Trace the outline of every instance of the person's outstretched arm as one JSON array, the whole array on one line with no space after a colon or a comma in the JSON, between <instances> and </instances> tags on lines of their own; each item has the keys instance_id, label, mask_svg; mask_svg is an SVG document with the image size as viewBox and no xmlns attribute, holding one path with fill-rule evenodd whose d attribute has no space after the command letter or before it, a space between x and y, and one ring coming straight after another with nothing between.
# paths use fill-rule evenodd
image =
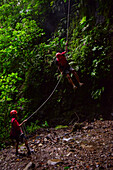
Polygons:
<instances>
[{"instance_id":1,"label":"person's outstretched arm","mask_svg":"<svg viewBox=\"0 0 113 170\"><path fill-rule=\"evenodd\" d=\"M65 49L65 51L60 54L65 55L68 51L68 42L66 42Z\"/></svg>"},{"instance_id":2,"label":"person's outstretched arm","mask_svg":"<svg viewBox=\"0 0 113 170\"><path fill-rule=\"evenodd\" d=\"M19 123L19 127L23 125L27 120L26 118L20 125Z\"/></svg>"}]
</instances>

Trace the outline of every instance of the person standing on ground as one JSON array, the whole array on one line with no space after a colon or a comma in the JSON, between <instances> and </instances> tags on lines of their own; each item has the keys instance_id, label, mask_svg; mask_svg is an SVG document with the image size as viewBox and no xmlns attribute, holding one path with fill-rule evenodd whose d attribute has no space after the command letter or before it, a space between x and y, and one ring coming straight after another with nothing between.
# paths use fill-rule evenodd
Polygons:
<instances>
[{"instance_id":1,"label":"person standing on ground","mask_svg":"<svg viewBox=\"0 0 113 170\"><path fill-rule=\"evenodd\" d=\"M28 119L24 120L21 124L18 123L17 118L17 111L16 110L12 110L10 113L11 118L12 116L11 123L11 127L10 136L12 140L12 141L14 145L14 140L16 140L16 155L20 154L18 152L18 147L20 139L22 142L24 140L25 141L25 145L28 151L28 155L32 155L31 154L28 144L27 140L21 129L21 127L27 120Z\"/></svg>"}]
</instances>

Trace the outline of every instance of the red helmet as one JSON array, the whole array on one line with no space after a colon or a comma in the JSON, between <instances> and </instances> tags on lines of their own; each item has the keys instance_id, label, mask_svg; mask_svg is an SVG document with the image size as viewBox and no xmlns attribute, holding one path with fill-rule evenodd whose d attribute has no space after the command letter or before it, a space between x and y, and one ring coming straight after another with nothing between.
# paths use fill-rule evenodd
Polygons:
<instances>
[{"instance_id":1,"label":"red helmet","mask_svg":"<svg viewBox=\"0 0 113 170\"><path fill-rule=\"evenodd\" d=\"M16 110L12 110L10 113L11 117L12 116L17 114L17 111Z\"/></svg>"},{"instance_id":2,"label":"red helmet","mask_svg":"<svg viewBox=\"0 0 113 170\"><path fill-rule=\"evenodd\" d=\"M56 57L60 56L62 54L58 52L57 54L56 52Z\"/></svg>"}]
</instances>

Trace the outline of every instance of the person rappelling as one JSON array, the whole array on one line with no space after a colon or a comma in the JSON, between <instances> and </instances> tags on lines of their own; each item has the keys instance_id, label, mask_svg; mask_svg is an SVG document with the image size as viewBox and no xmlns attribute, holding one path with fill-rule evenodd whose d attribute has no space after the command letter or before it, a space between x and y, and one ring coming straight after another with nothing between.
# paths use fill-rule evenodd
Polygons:
<instances>
[{"instance_id":1,"label":"person rappelling","mask_svg":"<svg viewBox=\"0 0 113 170\"><path fill-rule=\"evenodd\" d=\"M56 64L58 67L58 68L62 75L66 76L67 77L70 84L72 84L73 88L73 89L77 89L77 87L72 80L70 76L70 73L72 73L75 77L77 81L79 84L80 87L81 85L82 87L83 83L81 83L79 77L77 73L69 64L65 56L66 52L67 54L68 48L68 42L66 42L66 48L64 52L60 53L61 52L56 53Z\"/></svg>"},{"instance_id":2,"label":"person rappelling","mask_svg":"<svg viewBox=\"0 0 113 170\"><path fill-rule=\"evenodd\" d=\"M70 6L70 0L68 2L68 8L67 23L67 33L66 42L67 40L66 44L66 48L64 52L60 53L61 52L56 53L56 64L58 67L58 68L62 75L66 76L67 77L70 84L72 84L74 90L78 88L77 87L72 80L70 76L70 73L72 73L75 77L77 81L79 84L80 87L81 85L82 87L83 83L81 83L79 77L77 73L69 64L65 56L65 55L68 51L68 41L69 27L69 20Z\"/></svg>"}]
</instances>

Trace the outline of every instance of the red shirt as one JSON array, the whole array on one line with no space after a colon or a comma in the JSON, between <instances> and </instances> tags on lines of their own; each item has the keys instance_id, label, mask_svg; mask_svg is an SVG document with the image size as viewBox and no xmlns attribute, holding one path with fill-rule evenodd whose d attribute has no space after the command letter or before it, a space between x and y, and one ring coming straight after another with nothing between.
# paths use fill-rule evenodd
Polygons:
<instances>
[{"instance_id":1,"label":"red shirt","mask_svg":"<svg viewBox=\"0 0 113 170\"><path fill-rule=\"evenodd\" d=\"M59 66L65 66L67 63L66 57L63 55L67 52L65 51L61 53L58 53L57 58L58 59L56 59Z\"/></svg>"},{"instance_id":2,"label":"red shirt","mask_svg":"<svg viewBox=\"0 0 113 170\"><path fill-rule=\"evenodd\" d=\"M10 134L11 136L15 137L19 136L22 132L22 131L17 120L14 118L12 118L11 121L12 126Z\"/></svg>"}]
</instances>

